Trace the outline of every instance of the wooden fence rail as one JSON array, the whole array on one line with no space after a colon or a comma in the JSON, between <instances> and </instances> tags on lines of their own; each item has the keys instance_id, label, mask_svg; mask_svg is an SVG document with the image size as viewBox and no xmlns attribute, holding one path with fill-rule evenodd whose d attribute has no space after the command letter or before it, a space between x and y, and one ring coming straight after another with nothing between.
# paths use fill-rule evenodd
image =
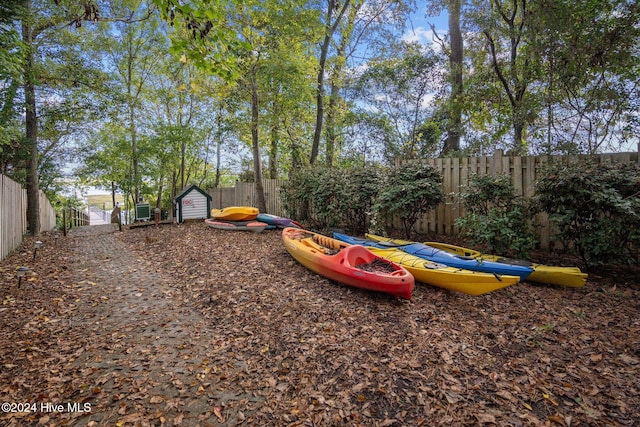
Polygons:
<instances>
[{"instance_id":1,"label":"wooden fence rail","mask_svg":"<svg viewBox=\"0 0 640 427\"><path fill-rule=\"evenodd\" d=\"M12 251L20 245L27 230L27 222L26 218L27 204L27 195L22 186L9 178L0 174L0 260L3 259ZM56 213L43 191L40 191L40 221L41 231L48 231L53 230L56 226Z\"/></svg>"},{"instance_id":2,"label":"wooden fence rail","mask_svg":"<svg viewBox=\"0 0 640 427\"><path fill-rule=\"evenodd\" d=\"M255 183L251 182L236 182L235 187L225 188L211 188L207 190L208 194L212 196L212 208L222 208L230 206L257 206L257 198L255 192ZM279 189L283 181L278 179L264 179L263 183L267 209L267 213L275 215L286 215L281 205Z\"/></svg>"},{"instance_id":3,"label":"wooden fence rail","mask_svg":"<svg viewBox=\"0 0 640 427\"><path fill-rule=\"evenodd\" d=\"M497 150L493 156L489 156L462 158L443 158L418 160L423 164L427 164L435 168L443 176L443 188L446 195L445 203L440 205L437 209L421 217L416 224L416 230L421 233L448 235L454 235L460 232L454 221L465 213L461 202L457 196L468 184L471 177L476 174L481 175L503 174L510 175L517 194L528 198L534 195L535 187L535 182L539 175L541 169L549 162L569 162L585 156L505 156L501 150ZM546 214L541 214L534 218L540 248L545 249L554 248L558 243L553 240L554 232ZM640 163L638 152L619 153L603 154L591 156L599 163Z\"/></svg>"},{"instance_id":4,"label":"wooden fence rail","mask_svg":"<svg viewBox=\"0 0 640 427\"><path fill-rule=\"evenodd\" d=\"M62 210L62 223L63 233L66 237L68 229L75 227L90 225L90 217L84 209L79 209L74 207L70 207Z\"/></svg>"},{"instance_id":5,"label":"wooden fence rail","mask_svg":"<svg viewBox=\"0 0 640 427\"><path fill-rule=\"evenodd\" d=\"M518 195L529 197L533 196L535 189L535 182L542 167L549 162L557 161L568 162L576 159L581 156L505 156L501 150L496 150L495 155L463 158L440 158L409 161L405 163L418 161L433 166L443 177L443 189L446 195L446 201L433 211L419 218L416 224L416 231L425 234L456 235L460 231L454 221L465 213L462 204L457 196L468 184L471 177L475 174L483 175L492 174L508 174L511 178ZM212 197L212 207L219 208L230 206L246 205L257 206L254 183L237 181L234 188L210 188L208 192ZM283 180L264 179L264 183L267 213L278 215L286 215L281 205L279 190ZM540 248L547 249L555 247L558 242L554 241L554 232L546 214L540 214L534 219ZM640 163L638 152L603 154L593 156L599 163ZM396 228L401 229L400 221L395 221Z\"/></svg>"},{"instance_id":6,"label":"wooden fence rail","mask_svg":"<svg viewBox=\"0 0 640 427\"><path fill-rule=\"evenodd\" d=\"M19 246L27 229L26 212L27 199L26 192L20 185L4 175L0 175L0 259L2 259L18 246Z\"/></svg>"}]
</instances>

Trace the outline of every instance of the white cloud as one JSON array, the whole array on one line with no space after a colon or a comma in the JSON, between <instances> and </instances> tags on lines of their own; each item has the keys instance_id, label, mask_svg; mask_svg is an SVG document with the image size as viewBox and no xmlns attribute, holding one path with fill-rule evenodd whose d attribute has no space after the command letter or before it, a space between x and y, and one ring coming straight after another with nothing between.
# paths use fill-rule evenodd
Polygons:
<instances>
[{"instance_id":1,"label":"white cloud","mask_svg":"<svg viewBox=\"0 0 640 427\"><path fill-rule=\"evenodd\" d=\"M408 42L419 42L423 44L431 44L432 42L433 36L432 32L430 28L420 27L410 28L402 37L402 40Z\"/></svg>"},{"instance_id":2,"label":"white cloud","mask_svg":"<svg viewBox=\"0 0 640 427\"><path fill-rule=\"evenodd\" d=\"M418 42L424 45L431 46L434 50L439 51L441 48L440 43L434 42L435 36L431 28L423 26L419 26L410 29L402 36L402 40L408 42ZM436 28L436 32L439 38L444 38L447 34L447 29L440 29Z\"/></svg>"}]
</instances>

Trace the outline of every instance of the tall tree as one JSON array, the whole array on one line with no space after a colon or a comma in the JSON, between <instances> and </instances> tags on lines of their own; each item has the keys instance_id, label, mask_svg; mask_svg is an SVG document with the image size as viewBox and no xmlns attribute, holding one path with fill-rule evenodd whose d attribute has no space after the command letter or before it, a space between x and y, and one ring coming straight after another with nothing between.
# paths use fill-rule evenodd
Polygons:
<instances>
[{"instance_id":1,"label":"tall tree","mask_svg":"<svg viewBox=\"0 0 640 427\"><path fill-rule=\"evenodd\" d=\"M37 130L38 126L37 119L36 97L35 90L37 82L36 83L35 45L34 41L37 36L37 31L29 19L23 19L22 26L22 39L25 45L28 46L24 61L23 76L24 82L23 87L24 91L25 111L25 147L28 159L26 168L27 176L26 184L28 204L27 213L27 221L30 232L34 235L38 235L40 231L39 194L38 158L37 137ZM25 3L25 9L31 12L31 1L27 0Z\"/></svg>"},{"instance_id":2,"label":"tall tree","mask_svg":"<svg viewBox=\"0 0 640 427\"><path fill-rule=\"evenodd\" d=\"M36 236L40 231L39 210L39 174L38 170L39 162L38 137L38 105L37 88L44 83L39 75L39 71L43 65L42 61L54 58L56 54L61 53L59 49L43 50L46 40L61 31L66 31L74 27L80 27L84 21L94 21L99 19L99 11L93 2L83 1L52 2L45 0L40 1L24 0L22 12L19 16L23 44L26 52L22 64L22 79L24 98L25 122L25 137L22 145L27 157L26 165L27 213L27 220L29 231ZM45 82L52 85L60 84L60 80ZM78 81L82 80L82 76L73 76ZM57 77L64 81L66 76L62 75Z\"/></svg>"},{"instance_id":3,"label":"tall tree","mask_svg":"<svg viewBox=\"0 0 640 427\"><path fill-rule=\"evenodd\" d=\"M136 25L131 25L127 22L104 22L101 27L101 34L98 43L102 45L105 65L111 71L114 78L113 86L115 99L121 100L122 113L119 118L122 122L127 124L130 144L129 154L131 163L132 183L131 193L135 201L139 199L141 183L140 167L138 117L144 95L144 91L149 84L149 80L161 56L156 49L161 46L157 33L158 22L152 19L146 19L153 13L143 4L135 4L130 6L126 4L117 9L117 13L128 17L132 20L141 21Z\"/></svg>"},{"instance_id":4,"label":"tall tree","mask_svg":"<svg viewBox=\"0 0 640 427\"><path fill-rule=\"evenodd\" d=\"M18 114L16 106L18 88L20 87L21 67L25 50L21 47L20 36L20 31L13 26L13 21L19 17L24 0L9 0L0 4L0 81L4 83L0 88L0 173L6 173L13 149L19 136L19 132L16 121Z\"/></svg>"},{"instance_id":5,"label":"tall tree","mask_svg":"<svg viewBox=\"0 0 640 427\"><path fill-rule=\"evenodd\" d=\"M449 14L448 19L450 46L450 51L448 52L449 62L450 83L451 87L448 103L447 136L443 150L443 154L460 150L460 141L462 130L462 112L463 82L463 56L464 48L460 21L461 15L461 0L449 0L448 9Z\"/></svg>"},{"instance_id":6,"label":"tall tree","mask_svg":"<svg viewBox=\"0 0 640 427\"><path fill-rule=\"evenodd\" d=\"M529 9L530 5L526 0L490 0L481 13L480 21L481 29L487 43L490 64L508 101L510 119L512 128L512 140L511 153L516 154L525 154L527 150L527 142L525 136L526 124L531 122L531 100L526 98L531 85L539 75L536 52L532 49L528 49L528 41L533 39L537 35L530 31L530 25L536 11Z\"/></svg>"},{"instance_id":7,"label":"tall tree","mask_svg":"<svg viewBox=\"0 0 640 427\"><path fill-rule=\"evenodd\" d=\"M24 118L24 134L19 149L23 154L28 207L27 212L28 230L34 234L40 233L39 212L40 166L51 164L53 150L69 139L60 136L72 132L75 124L89 119L91 114L99 110L90 105L95 103L93 97L86 95L87 91L98 91L104 81L98 63L91 63L91 55L81 48L85 39L79 36L87 23L93 23L103 18L97 3L89 0L23 0L13 26L20 29L23 57L17 56L15 64L20 70L20 82L22 87ZM108 16L109 19L127 19L122 17Z\"/></svg>"},{"instance_id":8,"label":"tall tree","mask_svg":"<svg viewBox=\"0 0 640 427\"><path fill-rule=\"evenodd\" d=\"M334 35L338 29L347 10L351 4L352 0L325 0L324 27L324 37L320 49L318 64L316 91L316 120L310 156L310 164L314 165L318 156L321 137L322 135L325 110L325 82L326 66L330 48Z\"/></svg>"},{"instance_id":9,"label":"tall tree","mask_svg":"<svg viewBox=\"0 0 640 427\"><path fill-rule=\"evenodd\" d=\"M546 72L547 128L547 150L575 150L594 154L604 148L614 150L629 138L628 128L636 115L632 99L638 94L640 61L637 51L640 40L640 8L636 3L623 0L590 1L581 0L577 1L545 1L537 15L537 32L542 35L537 38L535 46L544 62Z\"/></svg>"},{"instance_id":10,"label":"tall tree","mask_svg":"<svg viewBox=\"0 0 640 427\"><path fill-rule=\"evenodd\" d=\"M440 134L437 125L430 120L432 111L425 105L428 98L441 84L443 77L441 73L441 58L430 48L414 43L402 43L390 46L391 57L371 61L359 77L354 89L356 100L375 115L379 115L378 119L372 121L370 113L367 125L377 124L381 126L380 132L386 130L388 136L385 156L391 161L398 157L407 158L431 156L437 149L436 144Z\"/></svg>"},{"instance_id":11,"label":"tall tree","mask_svg":"<svg viewBox=\"0 0 640 427\"><path fill-rule=\"evenodd\" d=\"M310 19L313 15L313 11L307 9L305 1L293 2L285 2L278 0L265 1L247 1L235 3L222 2L218 3L200 2L186 6L180 6L168 1L160 1L169 21L180 26L175 35L185 34L189 36L174 39L173 49L184 53L195 65L221 77L247 95L250 113L250 142L253 158L255 186L259 210L266 211L266 205L262 180L260 128L264 102L263 77L267 64L271 58L271 46L269 36L275 35L284 40L297 40L308 37Z\"/></svg>"},{"instance_id":12,"label":"tall tree","mask_svg":"<svg viewBox=\"0 0 640 427\"><path fill-rule=\"evenodd\" d=\"M329 89L328 104L326 109L325 162L326 166L331 167L341 142L340 137L344 132L342 123L348 114L348 107L343 98L341 93L345 87L347 70L350 66L356 67L374 57L379 50L385 48L391 40L399 36L398 31L404 28L407 16L411 9L410 2L401 1L393 2L382 0L355 0L352 4L335 33L333 44L334 48L332 56L328 62L328 81Z\"/></svg>"}]
</instances>

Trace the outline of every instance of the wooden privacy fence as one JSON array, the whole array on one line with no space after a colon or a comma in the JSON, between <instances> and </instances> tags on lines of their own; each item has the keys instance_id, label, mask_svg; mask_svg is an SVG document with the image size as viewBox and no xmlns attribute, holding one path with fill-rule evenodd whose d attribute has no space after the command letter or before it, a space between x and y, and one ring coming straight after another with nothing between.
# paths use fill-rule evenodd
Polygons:
<instances>
[{"instance_id":1,"label":"wooden privacy fence","mask_svg":"<svg viewBox=\"0 0 640 427\"><path fill-rule=\"evenodd\" d=\"M442 175L444 191L446 195L446 201L435 210L423 216L417 221L416 228L418 232L423 233L450 235L454 235L460 232L454 221L464 214L464 209L456 194L461 192L469 182L470 177L476 174L480 175L505 174L511 176L512 181L518 195L529 197L533 196L535 189L535 182L542 167L546 164L554 161L569 162L585 156L504 156L502 150L497 150L493 156L489 156L462 158L443 158L418 160L419 162L432 166ZM546 214L540 214L534 220L537 230L540 248L548 249L554 246L553 235L554 231ZM638 152L621 153L602 154L592 156L598 163L640 163Z\"/></svg>"},{"instance_id":2,"label":"wooden privacy fence","mask_svg":"<svg viewBox=\"0 0 640 427\"><path fill-rule=\"evenodd\" d=\"M511 178L518 195L529 197L533 196L535 189L535 182L542 167L547 163L554 161L570 162L584 156L505 156L501 150L497 150L494 155L462 158L438 158L407 161L406 163L419 161L435 168L443 176L443 188L446 195L446 201L433 211L419 218L416 224L416 231L425 234L455 235L460 231L454 221L465 213L462 204L457 196L469 183L469 179L475 174L483 175L492 174L508 174ZM254 182L236 182L235 187L209 189L208 193L212 196L212 207L217 208L244 205L257 206ZM281 205L279 189L283 180L264 179L265 196L267 203L267 213L278 215L286 215ZM540 248L547 249L555 246L553 229L546 214L539 214L534 219ZM602 163L640 163L638 152L627 152L595 155L591 157ZM400 221L395 220L394 227L402 229Z\"/></svg>"},{"instance_id":3,"label":"wooden privacy fence","mask_svg":"<svg viewBox=\"0 0 640 427\"><path fill-rule=\"evenodd\" d=\"M22 186L9 178L0 174L0 259L4 259L8 254L22 243L23 237L27 230L27 222L26 218L27 204L27 195ZM40 191L40 219L41 231L48 231L53 230L56 226L56 213L43 191Z\"/></svg>"},{"instance_id":4,"label":"wooden privacy fence","mask_svg":"<svg viewBox=\"0 0 640 427\"><path fill-rule=\"evenodd\" d=\"M234 187L224 188L212 188L207 190L207 193L212 196L212 208L222 208L230 206L257 206L257 199L255 189L255 183L251 182L236 182ZM280 216L285 215L280 200L279 188L283 181L276 179L263 179L264 192L266 201L267 213Z\"/></svg>"},{"instance_id":5,"label":"wooden privacy fence","mask_svg":"<svg viewBox=\"0 0 640 427\"><path fill-rule=\"evenodd\" d=\"M21 244L23 237L27 229L26 215L27 201L26 191L20 185L4 175L0 175L0 259L4 259L11 251Z\"/></svg>"}]
</instances>

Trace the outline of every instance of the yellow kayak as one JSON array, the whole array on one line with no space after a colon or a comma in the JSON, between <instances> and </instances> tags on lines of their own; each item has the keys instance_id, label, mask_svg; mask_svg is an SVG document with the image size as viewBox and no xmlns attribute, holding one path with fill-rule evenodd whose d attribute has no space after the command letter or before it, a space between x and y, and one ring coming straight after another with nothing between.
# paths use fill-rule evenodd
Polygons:
<instances>
[{"instance_id":1,"label":"yellow kayak","mask_svg":"<svg viewBox=\"0 0 640 427\"><path fill-rule=\"evenodd\" d=\"M584 273L577 267L564 267L552 266L534 263L526 260L521 260L506 258L495 255L485 254L475 250L453 245L435 242L425 242L424 244L462 256L474 258L480 260L519 265L528 265L535 270L525 279L528 281L578 288L584 286L588 275Z\"/></svg>"},{"instance_id":2,"label":"yellow kayak","mask_svg":"<svg viewBox=\"0 0 640 427\"><path fill-rule=\"evenodd\" d=\"M259 212L258 208L247 206L233 206L220 209L212 209L210 213L213 219L229 221L242 221L255 220Z\"/></svg>"},{"instance_id":3,"label":"yellow kayak","mask_svg":"<svg viewBox=\"0 0 640 427\"><path fill-rule=\"evenodd\" d=\"M449 290L476 296L488 293L520 282L520 276L498 275L461 269L426 260L398 249L380 249L372 247L367 247L371 252L389 261L399 264L411 273L417 281Z\"/></svg>"}]
</instances>

